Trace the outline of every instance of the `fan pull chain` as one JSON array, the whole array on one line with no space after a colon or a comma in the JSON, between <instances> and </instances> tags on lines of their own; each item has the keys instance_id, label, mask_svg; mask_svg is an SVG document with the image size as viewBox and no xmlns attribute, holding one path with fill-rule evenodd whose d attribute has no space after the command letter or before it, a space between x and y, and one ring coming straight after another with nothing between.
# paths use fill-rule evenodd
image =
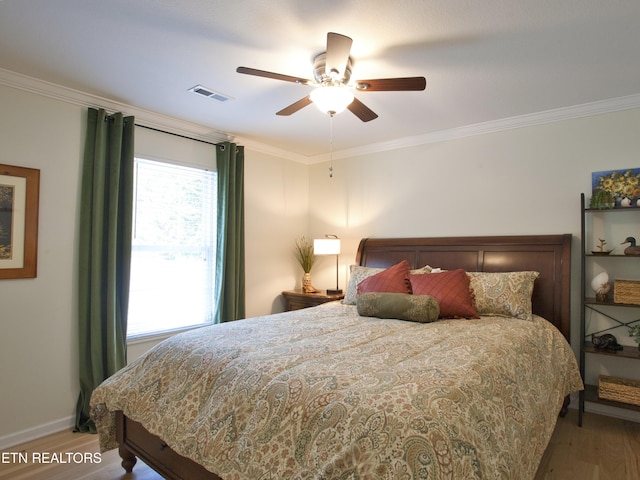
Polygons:
<instances>
[{"instance_id":1,"label":"fan pull chain","mask_svg":"<svg viewBox=\"0 0 640 480\"><path fill-rule=\"evenodd\" d=\"M329 178L333 178L333 119L334 115L330 113L330 139L329 143L330 149L330 159L329 174Z\"/></svg>"}]
</instances>

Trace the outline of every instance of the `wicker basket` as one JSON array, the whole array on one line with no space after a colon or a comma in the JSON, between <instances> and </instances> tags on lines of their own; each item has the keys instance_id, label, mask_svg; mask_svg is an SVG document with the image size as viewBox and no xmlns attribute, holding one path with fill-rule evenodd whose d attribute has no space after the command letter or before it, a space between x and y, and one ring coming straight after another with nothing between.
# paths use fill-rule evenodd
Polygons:
<instances>
[{"instance_id":1,"label":"wicker basket","mask_svg":"<svg viewBox=\"0 0 640 480\"><path fill-rule=\"evenodd\" d=\"M632 380L609 376L601 375L599 378L598 397L602 399L640 406L640 381Z\"/></svg>"},{"instance_id":2,"label":"wicker basket","mask_svg":"<svg viewBox=\"0 0 640 480\"><path fill-rule=\"evenodd\" d=\"M614 302L618 303L635 304L640 304L640 281L632 280L614 280Z\"/></svg>"}]
</instances>

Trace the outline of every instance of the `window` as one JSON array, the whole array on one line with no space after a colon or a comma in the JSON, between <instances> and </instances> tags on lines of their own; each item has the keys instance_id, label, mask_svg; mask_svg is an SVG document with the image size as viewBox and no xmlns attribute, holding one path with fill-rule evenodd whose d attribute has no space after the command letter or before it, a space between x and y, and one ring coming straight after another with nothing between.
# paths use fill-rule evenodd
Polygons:
<instances>
[{"instance_id":1,"label":"window","mask_svg":"<svg viewBox=\"0 0 640 480\"><path fill-rule=\"evenodd\" d=\"M130 338L209 324L213 322L213 310L216 234L216 202L217 192L216 173L202 169L182 166L140 158L135 158L135 171L131 278L127 335Z\"/></svg>"}]
</instances>

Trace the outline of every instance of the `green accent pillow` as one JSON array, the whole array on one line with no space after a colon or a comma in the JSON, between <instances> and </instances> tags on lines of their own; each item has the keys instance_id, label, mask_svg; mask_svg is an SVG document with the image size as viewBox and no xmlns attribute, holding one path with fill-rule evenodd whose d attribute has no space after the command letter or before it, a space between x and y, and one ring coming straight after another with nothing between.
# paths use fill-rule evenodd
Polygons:
<instances>
[{"instance_id":1,"label":"green accent pillow","mask_svg":"<svg viewBox=\"0 0 640 480\"><path fill-rule=\"evenodd\" d=\"M432 322L438 319L440 311L438 302L434 297L427 295L415 295L400 293L378 292L368 292L359 294L356 302L358 314L362 316L405 320L423 323Z\"/></svg>"}]
</instances>

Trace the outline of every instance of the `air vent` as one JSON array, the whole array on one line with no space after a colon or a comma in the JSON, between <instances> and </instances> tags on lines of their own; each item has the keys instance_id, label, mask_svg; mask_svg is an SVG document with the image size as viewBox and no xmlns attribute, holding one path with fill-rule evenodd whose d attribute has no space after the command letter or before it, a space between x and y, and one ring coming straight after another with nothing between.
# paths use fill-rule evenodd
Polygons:
<instances>
[{"instance_id":1,"label":"air vent","mask_svg":"<svg viewBox=\"0 0 640 480\"><path fill-rule=\"evenodd\" d=\"M226 101L233 98L233 97L224 94L213 90L208 88L201 85L197 85L187 90L201 96L205 97L222 102Z\"/></svg>"}]
</instances>

